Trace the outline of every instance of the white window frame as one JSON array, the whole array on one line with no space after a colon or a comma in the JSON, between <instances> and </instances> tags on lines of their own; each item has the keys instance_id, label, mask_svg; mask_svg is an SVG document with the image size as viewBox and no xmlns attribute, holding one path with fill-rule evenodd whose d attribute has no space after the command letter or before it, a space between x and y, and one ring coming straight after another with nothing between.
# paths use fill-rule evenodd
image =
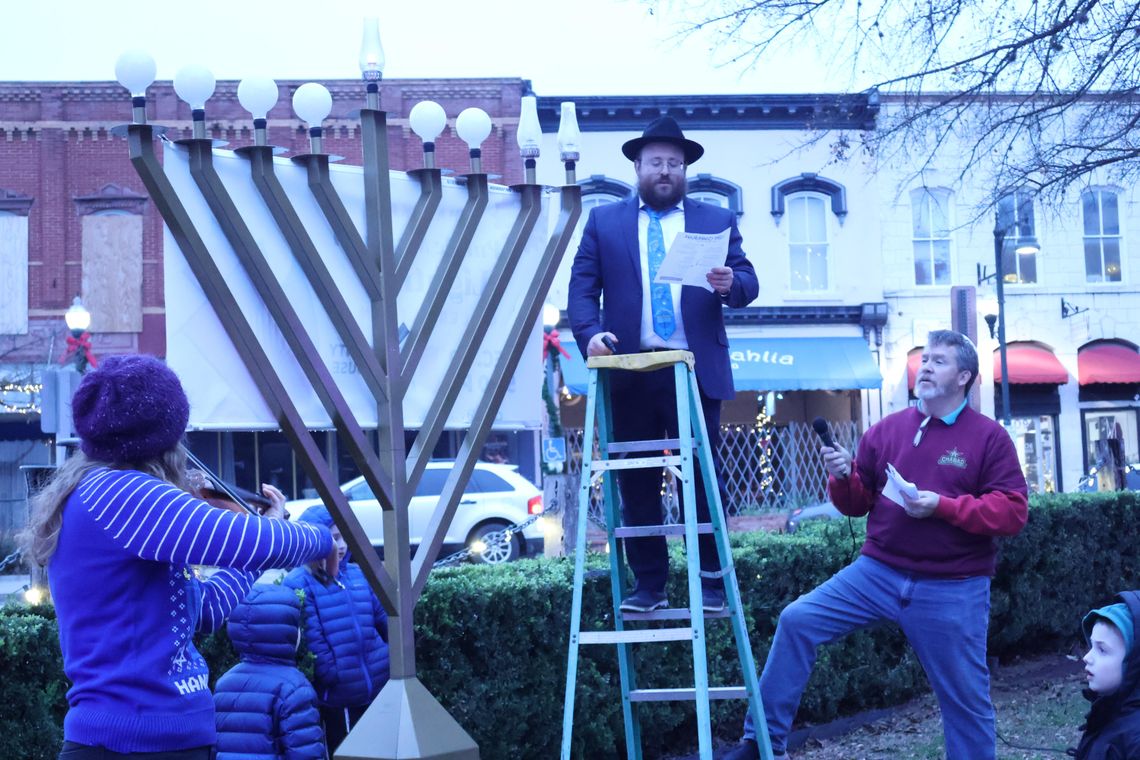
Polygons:
<instances>
[{"instance_id":1,"label":"white window frame","mask_svg":"<svg viewBox=\"0 0 1140 760\"><path fill-rule=\"evenodd\" d=\"M1016 245L1023 237L1036 237L1039 247L1042 243L1037 235L1035 204L1032 194L1026 190L1018 190L999 199L999 218L1001 214L1001 205L1006 199L1013 198L1011 223L1006 231L1002 251L1004 261L1007 251L1014 264L1012 268L1003 267L1007 286L1038 286L1042 284L1041 274L1038 257L1041 251L1031 254L1019 254L1015 252ZM1022 263L1033 257L1035 277L1034 281L1024 281L1022 271ZM1028 208L1028 215L1024 217L1019 214L1023 208Z\"/></svg>"},{"instance_id":2,"label":"white window frame","mask_svg":"<svg viewBox=\"0 0 1140 760\"><path fill-rule=\"evenodd\" d=\"M938 187L921 187L911 191L912 275L915 287L944 287L952 285L954 281L954 250L952 208L952 194L949 189ZM946 280L942 283L937 281L934 250L939 242L946 242L948 251ZM918 250L920 246L924 247L931 277L931 282L919 282L917 276ZM915 205L921 206L920 213L927 215L928 236L920 236L914 224ZM935 203L940 204L945 210L946 229L942 230L935 229L933 213L930 207ZM936 234L943 231L944 235Z\"/></svg>"},{"instance_id":3,"label":"white window frame","mask_svg":"<svg viewBox=\"0 0 1140 760\"><path fill-rule=\"evenodd\" d=\"M788 286L791 296L809 296L834 292L834 273L832 249L833 239L829 210L831 200L828 195L815 191L800 191L788 195L786 201L788 260L789 273ZM821 245L825 246L825 268L827 280L826 287L817 287L801 288L796 286L795 268L793 262L793 245ZM825 239L821 241L808 240L798 241L793 239L795 223L793 219L793 210L798 200L807 199L818 201L822 216Z\"/></svg>"},{"instance_id":4,"label":"white window frame","mask_svg":"<svg viewBox=\"0 0 1140 760\"><path fill-rule=\"evenodd\" d=\"M1100 285L1119 285L1124 283L1124 269L1126 257L1124 250L1123 221L1120 190L1113 187L1090 187L1081 193L1082 259L1085 263L1086 283ZM1114 234L1106 234L1104 230L1103 197L1106 193L1116 197L1118 233ZM1104 244L1105 240L1115 240L1117 244L1120 271L1116 280L1107 279L1107 267L1105 263ZM1092 241L1096 241L1100 252L1100 279L1091 279L1087 266L1087 259L1084 255L1085 247ZM1089 195L1094 195L1096 199L1097 216L1096 225L1098 233L1094 235L1086 234L1084 198Z\"/></svg>"}]
</instances>

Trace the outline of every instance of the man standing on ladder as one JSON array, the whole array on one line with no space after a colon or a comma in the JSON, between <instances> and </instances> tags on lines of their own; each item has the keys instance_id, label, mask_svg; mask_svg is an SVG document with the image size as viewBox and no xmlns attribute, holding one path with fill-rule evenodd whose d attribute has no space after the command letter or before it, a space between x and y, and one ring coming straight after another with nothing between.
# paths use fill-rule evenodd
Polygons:
<instances>
[{"instance_id":1,"label":"man standing on ladder","mask_svg":"<svg viewBox=\"0 0 1140 760\"><path fill-rule=\"evenodd\" d=\"M595 207L590 213L572 269L567 312L574 335L585 356L601 356L613 353L606 341L619 353L680 349L692 352L710 446L719 473L718 443L721 401L735 396L722 309L744 307L759 294L756 273L742 250L734 211L686 198L686 168L705 153L701 144L685 138L675 119L665 116L650 123L641 137L626 142L621 150L634 164L639 192L626 200ZM677 436L676 401L672 367L652 372L615 372L611 388L614 435L616 441L664 439ZM678 232L720 233L729 230L726 262L706 273L709 288L652 283ZM665 537L627 538L623 548L637 583L621 604L622 611L647 612L668 606L665 590L669 565ZM625 526L655 525L661 523L661 473L650 469L622 470L618 477ZM723 582L705 577L703 584L703 608L714 613L725 608ZM699 541L702 572L720 570L712 534L701 534ZM696 488L698 521L709 521L708 503L699 477Z\"/></svg>"},{"instance_id":2,"label":"man standing on ladder","mask_svg":"<svg viewBox=\"0 0 1140 760\"><path fill-rule=\"evenodd\" d=\"M909 641L939 701L948 760L993 760L996 752L995 717L990 695L986 649L990 601L990 580L996 565L997 537L1017 535L1027 521L1027 488L1012 440L1006 430L968 405L968 392L978 373L977 351L970 339L952 330L930 332L914 388L920 404L889 415L868 429L859 444L857 458L841 447L821 446L832 501L841 512L852 517L867 515L867 536L860 557L823 584L789 605L781 614L759 685L774 757L783 759L789 730L814 663L818 647L860 628L888 620L898 625ZM745 722L745 739L721 760L755 760L759 753L750 716Z\"/></svg>"}]
</instances>

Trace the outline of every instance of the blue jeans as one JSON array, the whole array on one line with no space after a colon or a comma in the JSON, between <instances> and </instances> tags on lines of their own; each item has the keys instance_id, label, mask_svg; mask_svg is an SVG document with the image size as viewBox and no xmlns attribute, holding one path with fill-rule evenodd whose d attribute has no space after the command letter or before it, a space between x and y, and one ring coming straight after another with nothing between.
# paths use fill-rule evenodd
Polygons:
<instances>
[{"instance_id":1,"label":"blue jeans","mask_svg":"<svg viewBox=\"0 0 1140 760\"><path fill-rule=\"evenodd\" d=\"M787 736L821 644L832 642L852 631L883 621L897 622L915 652L939 701L948 760L994 760L996 751L995 716L989 693L989 674L986 657L990 580L987 576L962 579L937 579L898 571L874 559L863 556L812 591L796 600L783 611L760 679L760 690L773 750L778 753L786 749ZM750 714L745 722L744 738L756 738Z\"/></svg>"}]
</instances>

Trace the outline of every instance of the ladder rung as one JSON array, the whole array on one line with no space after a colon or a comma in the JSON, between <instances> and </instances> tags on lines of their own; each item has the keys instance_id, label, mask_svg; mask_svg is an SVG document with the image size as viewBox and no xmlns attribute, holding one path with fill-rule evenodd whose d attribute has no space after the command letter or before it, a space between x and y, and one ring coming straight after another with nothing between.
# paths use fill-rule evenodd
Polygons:
<instances>
[{"instance_id":1,"label":"ladder rung","mask_svg":"<svg viewBox=\"0 0 1140 760\"><path fill-rule=\"evenodd\" d=\"M694 636L693 629L689 627L615 631L585 632L579 633L579 644L613 644L644 643L692 640Z\"/></svg>"},{"instance_id":2,"label":"ladder rung","mask_svg":"<svg viewBox=\"0 0 1140 760\"><path fill-rule=\"evenodd\" d=\"M614 536L618 538L631 538L651 536L669 536L684 535L685 529L684 524L672 524L668 525L614 527ZM713 532L712 524L708 523L700 523L696 526L698 534L709 534Z\"/></svg>"},{"instance_id":3,"label":"ladder rung","mask_svg":"<svg viewBox=\"0 0 1140 760\"><path fill-rule=\"evenodd\" d=\"M642 451L659 451L680 449L680 440L676 438L668 439L610 442L606 447L609 453L624 453ZM690 445L696 447L696 439L693 438Z\"/></svg>"},{"instance_id":4,"label":"ladder rung","mask_svg":"<svg viewBox=\"0 0 1140 760\"><path fill-rule=\"evenodd\" d=\"M590 470L614 470L648 468L657 468L681 464L681 457L677 455L670 456L636 457L606 460L596 459L590 462Z\"/></svg>"},{"instance_id":5,"label":"ladder rung","mask_svg":"<svg viewBox=\"0 0 1140 760\"><path fill-rule=\"evenodd\" d=\"M671 688L669 689L646 689L630 690L629 697L631 702L691 701L696 699L696 688ZM708 687L708 696L710 700L723 699L747 699L747 691L744 686L737 687Z\"/></svg>"},{"instance_id":6,"label":"ladder rung","mask_svg":"<svg viewBox=\"0 0 1140 760\"><path fill-rule=\"evenodd\" d=\"M650 612L622 612L622 618L626 621L659 621L686 620L690 619L690 610L686 607L680 608L671 608L655 610ZM727 606L716 612L704 612L704 618L725 618L730 617L731 613Z\"/></svg>"}]
</instances>

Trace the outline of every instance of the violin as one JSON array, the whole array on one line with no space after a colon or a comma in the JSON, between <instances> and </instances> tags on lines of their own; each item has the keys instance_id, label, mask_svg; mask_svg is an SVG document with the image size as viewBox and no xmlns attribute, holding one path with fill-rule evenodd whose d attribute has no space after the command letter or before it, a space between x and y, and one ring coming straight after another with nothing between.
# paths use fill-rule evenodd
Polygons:
<instances>
[{"instance_id":1,"label":"violin","mask_svg":"<svg viewBox=\"0 0 1140 760\"><path fill-rule=\"evenodd\" d=\"M260 516L272 507L272 502L264 496L223 481L215 475L191 452L187 448L183 447L189 461L193 468L188 471L187 477L192 495L218 508L237 513L247 513Z\"/></svg>"}]
</instances>

